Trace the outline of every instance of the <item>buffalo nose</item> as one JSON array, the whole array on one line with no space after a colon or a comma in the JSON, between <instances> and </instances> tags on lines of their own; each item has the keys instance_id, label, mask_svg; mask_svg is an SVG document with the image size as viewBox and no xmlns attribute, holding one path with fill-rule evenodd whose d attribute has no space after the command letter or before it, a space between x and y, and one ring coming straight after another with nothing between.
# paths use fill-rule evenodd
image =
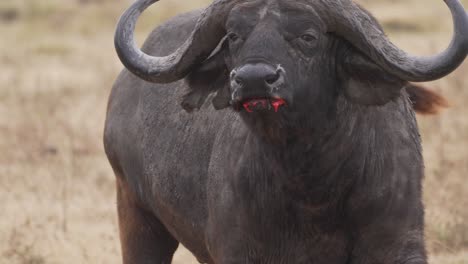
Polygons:
<instances>
[{"instance_id":1,"label":"buffalo nose","mask_svg":"<svg viewBox=\"0 0 468 264\"><path fill-rule=\"evenodd\" d=\"M283 77L284 71L279 65L276 69L268 64L260 63L256 64L247 64L239 68L231 73L231 81L233 86L242 87L254 87L258 88L273 87L282 84L284 78Z\"/></svg>"}]
</instances>

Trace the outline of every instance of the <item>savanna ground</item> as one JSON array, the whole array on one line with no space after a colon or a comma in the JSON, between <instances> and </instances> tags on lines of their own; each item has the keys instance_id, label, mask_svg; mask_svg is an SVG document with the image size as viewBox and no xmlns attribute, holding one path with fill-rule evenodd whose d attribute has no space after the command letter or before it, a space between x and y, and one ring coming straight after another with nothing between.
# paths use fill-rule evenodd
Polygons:
<instances>
[{"instance_id":1,"label":"savanna ground","mask_svg":"<svg viewBox=\"0 0 468 264\"><path fill-rule=\"evenodd\" d=\"M0 263L10 264L81 263L119 263L120 259L113 175L104 154L101 140L107 99L113 81L122 67L115 54L113 46L113 30L119 16L131 1L101 0L0 0L0 255ZM426 168L425 193L427 232L427 244L430 251L431 263L456 264L468 263L468 106L468 64L466 61L456 72L443 80L426 85L440 92L449 100L451 107L436 116L420 116L419 120L423 139ZM447 45L451 34L451 21L448 10L442 0L361 0L362 4L373 12L383 24L394 42L411 53L426 55L439 51ZM140 43L152 27L176 13L204 5L207 1L166 0L149 10L139 23L137 35ZM196 263L188 252L180 248L174 263Z\"/></svg>"}]
</instances>

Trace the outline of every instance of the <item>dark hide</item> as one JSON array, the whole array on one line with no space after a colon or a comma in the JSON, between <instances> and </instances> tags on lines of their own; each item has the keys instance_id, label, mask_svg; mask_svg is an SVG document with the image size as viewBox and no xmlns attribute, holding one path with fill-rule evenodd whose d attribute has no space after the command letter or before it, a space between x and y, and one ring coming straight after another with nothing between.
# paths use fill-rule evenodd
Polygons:
<instances>
[{"instance_id":1,"label":"dark hide","mask_svg":"<svg viewBox=\"0 0 468 264\"><path fill-rule=\"evenodd\" d=\"M314 16L304 13L305 8L294 1L283 1L264 10L264 1L248 1L233 8L227 21L227 35L208 59L194 70L183 80L167 84L149 83L124 70L117 79L110 96L104 138L106 153L117 177L119 222L124 263L169 263L179 241L202 262L216 264L250 263L269 264L303 263L330 264L426 264L421 183L423 176L423 164L419 134L413 108L425 112L444 105L444 100L433 93L408 83L386 72L340 37L327 34L318 14ZM231 70L253 62L280 66L285 69L285 83L278 91L289 104L277 113L233 111L231 99L232 89L229 80ZM192 31L201 11L195 11L175 18L156 29L142 47L147 54L161 56L173 52Z\"/></svg>"},{"instance_id":2,"label":"dark hide","mask_svg":"<svg viewBox=\"0 0 468 264\"><path fill-rule=\"evenodd\" d=\"M229 82L227 81L229 78L229 74L225 64L225 53L227 49L227 43L224 39L220 45L208 59L199 67L185 78L190 91L183 97L182 106L186 111L190 112L201 107L210 93L215 93L216 95L213 99L213 105L216 110L220 110L229 106L230 97L229 90Z\"/></svg>"}]
</instances>

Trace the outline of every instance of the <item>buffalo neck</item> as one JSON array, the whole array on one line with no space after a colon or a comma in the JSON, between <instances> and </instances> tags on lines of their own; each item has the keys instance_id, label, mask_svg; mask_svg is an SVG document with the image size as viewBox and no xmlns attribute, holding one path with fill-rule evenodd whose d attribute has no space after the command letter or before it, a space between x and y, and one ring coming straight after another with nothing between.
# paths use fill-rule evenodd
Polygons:
<instances>
[{"instance_id":1,"label":"buffalo neck","mask_svg":"<svg viewBox=\"0 0 468 264\"><path fill-rule=\"evenodd\" d=\"M250 126L250 133L244 148L243 160L245 169L240 171L238 180L242 185L243 190L254 192L260 188L265 188L271 191L263 193L287 192L291 198L301 200L308 206L315 206L333 201L339 204L338 198L344 199L356 185L368 185L377 189L389 182L395 182L403 174L419 173L420 168L413 166L421 160L420 138L417 133L415 117L408 99L404 96L384 106L367 107L350 103L343 98L338 98L340 107L327 116L327 122L316 122L321 119L296 120L288 123L278 121L269 127L264 125L267 120L256 121L256 126ZM388 173L381 173L384 169Z\"/></svg>"}]
</instances>

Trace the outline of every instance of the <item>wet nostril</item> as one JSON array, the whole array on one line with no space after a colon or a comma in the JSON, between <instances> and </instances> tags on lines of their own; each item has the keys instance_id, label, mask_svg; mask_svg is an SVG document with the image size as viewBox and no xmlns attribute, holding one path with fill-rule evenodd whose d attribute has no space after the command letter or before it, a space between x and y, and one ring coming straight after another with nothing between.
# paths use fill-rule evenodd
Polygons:
<instances>
[{"instance_id":1,"label":"wet nostril","mask_svg":"<svg viewBox=\"0 0 468 264\"><path fill-rule=\"evenodd\" d=\"M267 88L276 88L281 85L284 81L284 71L280 66L275 70L271 65L260 63L256 63L254 64L248 64L244 65L237 69L232 71L230 75L230 83L232 87L237 88L243 87L246 88L264 89Z\"/></svg>"},{"instance_id":2,"label":"wet nostril","mask_svg":"<svg viewBox=\"0 0 468 264\"><path fill-rule=\"evenodd\" d=\"M265 81L267 84L271 85L278 81L278 80L280 77L280 75L278 71L277 73L268 75L266 76Z\"/></svg>"}]
</instances>

